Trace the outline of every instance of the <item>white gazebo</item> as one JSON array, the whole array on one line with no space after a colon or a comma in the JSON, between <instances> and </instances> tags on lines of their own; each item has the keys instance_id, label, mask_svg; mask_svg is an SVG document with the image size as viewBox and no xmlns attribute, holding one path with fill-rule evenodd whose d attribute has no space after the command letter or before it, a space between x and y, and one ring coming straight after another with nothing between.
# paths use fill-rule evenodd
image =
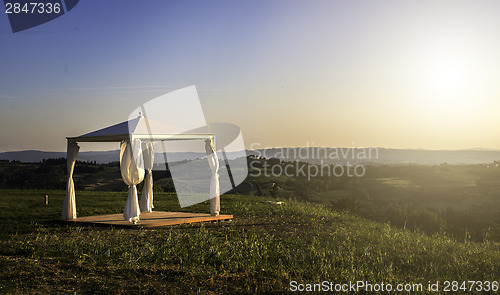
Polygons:
<instances>
[{"instance_id":1,"label":"white gazebo","mask_svg":"<svg viewBox=\"0 0 500 295\"><path fill-rule=\"evenodd\" d=\"M153 186L152 171L154 159L153 143L167 141L204 140L208 162L212 175L210 179L210 210L211 216L218 216L220 211L219 178L218 172L219 166L217 155L214 146L215 135L208 133L181 133L173 126L167 126L159 122L151 120L139 115L139 117L108 127L76 137L67 137L67 161L68 183L62 211L62 220L73 220L77 219L76 208L75 191L72 177L77 156L79 149L78 142L120 142L120 168L123 181L129 186L129 192L123 215L123 219L135 224L139 221L141 212L151 212L153 208ZM136 185L144 181L145 181L140 203L138 199Z\"/></svg>"}]
</instances>

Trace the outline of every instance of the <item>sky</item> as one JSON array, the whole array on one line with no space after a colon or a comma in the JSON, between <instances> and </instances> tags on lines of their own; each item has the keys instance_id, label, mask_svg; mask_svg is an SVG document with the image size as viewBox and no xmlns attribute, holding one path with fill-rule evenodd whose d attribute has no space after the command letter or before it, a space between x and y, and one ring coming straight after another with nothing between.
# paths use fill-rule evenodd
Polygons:
<instances>
[{"instance_id":1,"label":"sky","mask_svg":"<svg viewBox=\"0 0 500 295\"><path fill-rule=\"evenodd\" d=\"M84 0L66 14L50 22L22 32L12 33L6 14L0 14L0 152L22 150L66 151L66 136L76 136L127 120L131 112L142 104L166 93L195 84L207 122L225 122L239 125L247 148L305 146L415 148L432 149L500 148L500 53L500 1L236 1ZM85 145L84 150L106 150L119 148L116 144Z\"/></svg>"}]
</instances>

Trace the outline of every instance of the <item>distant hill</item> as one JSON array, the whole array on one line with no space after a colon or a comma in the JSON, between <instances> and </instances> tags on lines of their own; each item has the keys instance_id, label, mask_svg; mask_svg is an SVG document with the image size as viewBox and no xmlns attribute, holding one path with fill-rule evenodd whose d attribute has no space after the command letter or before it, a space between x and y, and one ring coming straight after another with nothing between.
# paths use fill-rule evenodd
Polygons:
<instances>
[{"instance_id":1,"label":"distant hill","mask_svg":"<svg viewBox=\"0 0 500 295\"><path fill-rule=\"evenodd\" d=\"M364 148L337 148L315 147L301 147L297 148L278 148L253 150L246 153L267 158L279 158L283 160L292 161L296 160L316 164L327 164L338 163L345 164L348 162L352 164L385 164L390 165L411 164L436 165L444 163L453 164L467 164L490 163L500 160L500 150L469 149L467 150L435 150L413 149Z\"/></svg>"},{"instance_id":2,"label":"distant hill","mask_svg":"<svg viewBox=\"0 0 500 295\"><path fill-rule=\"evenodd\" d=\"M500 161L500 150L475 149L461 150L435 150L413 149L361 148L345 148L300 147L296 148L278 148L264 149L246 151L247 155L252 155L270 158L279 158L290 161L295 160L317 164L321 162L325 164L338 163L344 164L348 162L352 164L362 163L369 164L385 164L389 165L408 164L436 165L444 163L453 164L467 164L490 163L494 161ZM66 152L50 152L31 150L0 153L0 160L17 160L23 162L39 162L45 159L66 157ZM106 163L119 161L119 150L101 151L79 152L77 159L81 161L95 161L99 163ZM188 160L206 157L201 153L187 152L185 153L168 153L169 161L175 161ZM163 154L157 153L155 157L155 162L163 162ZM241 155L241 153L234 154L227 152L227 157L231 159Z\"/></svg>"}]
</instances>

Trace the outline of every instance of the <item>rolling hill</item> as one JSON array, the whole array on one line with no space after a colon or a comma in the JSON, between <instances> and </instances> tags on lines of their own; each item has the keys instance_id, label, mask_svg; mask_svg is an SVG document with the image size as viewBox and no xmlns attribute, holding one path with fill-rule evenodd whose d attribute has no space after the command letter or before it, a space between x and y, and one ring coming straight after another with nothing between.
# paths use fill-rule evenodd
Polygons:
<instances>
[{"instance_id":1,"label":"rolling hill","mask_svg":"<svg viewBox=\"0 0 500 295\"><path fill-rule=\"evenodd\" d=\"M252 155L270 158L280 158L284 160L295 160L318 164L322 163L326 164L337 163L346 164L349 160L351 164L363 163L367 164L394 165L409 164L436 165L444 163L453 164L468 164L489 163L500 160L500 150L473 149L461 150L438 150L371 148L365 148L337 148L315 147L296 147L294 148L277 148L250 150L246 151L247 155ZM0 160L17 160L23 162L39 162L45 159L66 157L66 152L51 152L31 150L0 153ZM99 151L79 152L77 160L82 161L95 161L99 163L107 163L119 160L119 149L110 151ZM203 153L188 152L168 153L169 161L191 160L205 157ZM155 162L160 162L164 159L161 153L155 153ZM227 153L228 158L234 158L242 154Z\"/></svg>"}]
</instances>

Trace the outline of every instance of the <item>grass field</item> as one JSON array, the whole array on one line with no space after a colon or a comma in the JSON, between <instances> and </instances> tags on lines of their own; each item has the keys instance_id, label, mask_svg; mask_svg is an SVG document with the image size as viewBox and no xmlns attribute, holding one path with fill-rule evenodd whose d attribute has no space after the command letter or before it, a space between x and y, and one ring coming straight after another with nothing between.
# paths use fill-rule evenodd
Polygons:
<instances>
[{"instance_id":1,"label":"grass field","mask_svg":"<svg viewBox=\"0 0 500 295\"><path fill-rule=\"evenodd\" d=\"M291 280L303 283L319 283L325 280L342 283L361 280L376 283L406 284L422 283L426 289L428 281L463 280L495 281L499 279L500 243L457 242L440 235L430 236L401 229L333 211L321 205L297 202L285 198L282 205L264 204L266 197L223 195L221 201L222 213L234 214L234 220L230 222L185 225L144 230L137 230L74 225L59 221L64 191L2 190L0 194L0 208L2 212L0 250L0 293L8 294L211 294L246 293L283 293L289 291ZM79 216L122 212L127 193L77 192L77 209ZM155 196L155 210L209 212L209 204L205 203L180 210L175 195L163 193ZM42 204L45 193L49 195L50 205Z\"/></svg>"}]
</instances>

